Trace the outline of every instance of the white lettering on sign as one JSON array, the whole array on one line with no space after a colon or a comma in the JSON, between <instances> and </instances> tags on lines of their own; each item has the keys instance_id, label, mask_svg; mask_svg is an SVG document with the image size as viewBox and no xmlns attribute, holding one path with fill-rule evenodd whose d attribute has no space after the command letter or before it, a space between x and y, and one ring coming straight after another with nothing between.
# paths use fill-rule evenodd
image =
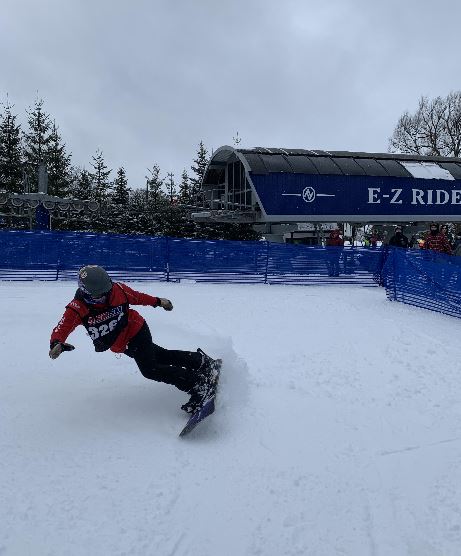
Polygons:
<instances>
[{"instance_id":1,"label":"white lettering on sign","mask_svg":"<svg viewBox=\"0 0 461 556\"><path fill-rule=\"evenodd\" d=\"M368 202L370 204L374 204L382 202L377 198L377 197L380 192L380 188L368 188L369 197Z\"/></svg>"},{"instance_id":2,"label":"white lettering on sign","mask_svg":"<svg viewBox=\"0 0 461 556\"><path fill-rule=\"evenodd\" d=\"M402 189L392 189L391 192L395 194L394 195L391 200L390 203L393 204L401 204L403 203L402 199L399 199Z\"/></svg>"},{"instance_id":3,"label":"white lettering on sign","mask_svg":"<svg viewBox=\"0 0 461 556\"><path fill-rule=\"evenodd\" d=\"M436 190L436 203L434 204L444 204L448 203L449 197L450 197L447 191L443 190Z\"/></svg>"},{"instance_id":4,"label":"white lettering on sign","mask_svg":"<svg viewBox=\"0 0 461 556\"><path fill-rule=\"evenodd\" d=\"M424 191L419 189L413 189L412 192L413 195L411 204L419 204L417 203L424 205L425 203L423 199Z\"/></svg>"},{"instance_id":5,"label":"white lettering on sign","mask_svg":"<svg viewBox=\"0 0 461 556\"><path fill-rule=\"evenodd\" d=\"M368 188L368 204L381 204L381 198L379 197L381 190L380 188ZM402 204L403 201L400 196L403 190L399 188L391 189L392 196L390 202L392 204ZM382 197L386 199L391 197L389 194L383 194Z\"/></svg>"},{"instance_id":6,"label":"white lettering on sign","mask_svg":"<svg viewBox=\"0 0 461 556\"><path fill-rule=\"evenodd\" d=\"M451 204L461 204L461 190L452 190L451 192L444 190L429 190L425 191L418 189L412 189L412 199L411 204L416 205L416 204L427 205L444 205L449 203L451 198Z\"/></svg>"},{"instance_id":7,"label":"white lettering on sign","mask_svg":"<svg viewBox=\"0 0 461 556\"><path fill-rule=\"evenodd\" d=\"M461 204L461 190L453 190L452 193L452 204Z\"/></svg>"},{"instance_id":8,"label":"white lettering on sign","mask_svg":"<svg viewBox=\"0 0 461 556\"><path fill-rule=\"evenodd\" d=\"M455 205L461 205L461 190L453 190L449 191L442 189L432 189L426 190L416 189L411 189L411 199L410 203L413 205L444 205L448 204ZM398 204L402 205L405 199L409 197L410 191L406 192L400 188L396 188L390 189L392 195L381 193L381 188L368 188L368 204L380 204L387 199L389 204Z\"/></svg>"}]
</instances>

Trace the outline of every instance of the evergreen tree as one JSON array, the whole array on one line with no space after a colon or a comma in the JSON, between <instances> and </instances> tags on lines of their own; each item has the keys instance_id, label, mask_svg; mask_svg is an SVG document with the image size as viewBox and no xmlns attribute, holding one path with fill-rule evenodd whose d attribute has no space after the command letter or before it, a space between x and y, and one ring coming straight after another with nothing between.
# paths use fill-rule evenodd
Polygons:
<instances>
[{"instance_id":1,"label":"evergreen tree","mask_svg":"<svg viewBox=\"0 0 461 556\"><path fill-rule=\"evenodd\" d=\"M254 230L251 224L245 223L241 223L235 224L225 223L223 227L221 238L223 239L239 241L256 241L261 239L262 235L258 232Z\"/></svg>"},{"instance_id":2,"label":"evergreen tree","mask_svg":"<svg viewBox=\"0 0 461 556\"><path fill-rule=\"evenodd\" d=\"M133 232L133 224L131 216L128 210L129 206L129 196L130 192L124 168L120 167L117 172L117 176L114 182L114 188L110 204L104 208L108 226L106 231L118 233L129 233Z\"/></svg>"},{"instance_id":3,"label":"evergreen tree","mask_svg":"<svg viewBox=\"0 0 461 556\"><path fill-rule=\"evenodd\" d=\"M89 173L93 184L93 200L102 203L107 200L108 194L109 196L111 186L109 178L111 171L105 163L102 151L97 150L95 155L91 159L94 160L90 163L94 171Z\"/></svg>"},{"instance_id":4,"label":"evergreen tree","mask_svg":"<svg viewBox=\"0 0 461 556\"><path fill-rule=\"evenodd\" d=\"M78 171L74 177L72 191L71 195L75 199L81 200L83 201L92 199L94 196L93 191L93 187L92 178L90 174L87 170L83 169Z\"/></svg>"},{"instance_id":5,"label":"evergreen tree","mask_svg":"<svg viewBox=\"0 0 461 556\"><path fill-rule=\"evenodd\" d=\"M150 176L146 176L147 182L147 209L149 224L147 233L153 235L162 235L165 221L165 212L169 204L167 196L163 189L164 181L160 176L160 167L155 163L149 172Z\"/></svg>"},{"instance_id":6,"label":"evergreen tree","mask_svg":"<svg viewBox=\"0 0 461 556\"><path fill-rule=\"evenodd\" d=\"M186 169L184 169L181 176L181 181L179 187L179 202L182 204L188 204L190 197L190 181Z\"/></svg>"},{"instance_id":7,"label":"evergreen tree","mask_svg":"<svg viewBox=\"0 0 461 556\"><path fill-rule=\"evenodd\" d=\"M131 233L149 234L150 220L147 209L147 203L145 191L138 189L131 193L129 200L129 206L128 210L131 221Z\"/></svg>"},{"instance_id":8,"label":"evergreen tree","mask_svg":"<svg viewBox=\"0 0 461 556\"><path fill-rule=\"evenodd\" d=\"M172 204L177 200L177 196L176 185L174 181L174 173L168 173L167 176L167 180L166 185L170 204Z\"/></svg>"},{"instance_id":9,"label":"evergreen tree","mask_svg":"<svg viewBox=\"0 0 461 556\"><path fill-rule=\"evenodd\" d=\"M67 197L70 193L71 179L71 155L66 153L65 145L62 140L55 122L53 122L45 155L48 175L48 194L60 197Z\"/></svg>"},{"instance_id":10,"label":"evergreen tree","mask_svg":"<svg viewBox=\"0 0 461 556\"><path fill-rule=\"evenodd\" d=\"M74 200L83 201L91 199L91 179L88 172L84 169L74 168L69 168L69 182L66 196ZM84 231L93 231L92 222L92 214L86 213L83 208L79 210L72 209L67 218L58 220L53 219L53 229ZM57 210L58 215L63 216Z\"/></svg>"},{"instance_id":11,"label":"evergreen tree","mask_svg":"<svg viewBox=\"0 0 461 556\"><path fill-rule=\"evenodd\" d=\"M50 133L51 125L50 116L44 112L43 107L44 102L43 99L37 99L35 103L34 108L27 110L29 131L24 134L24 159L30 191L38 191L38 171L39 163L47 163L47 151L51 140Z\"/></svg>"},{"instance_id":12,"label":"evergreen tree","mask_svg":"<svg viewBox=\"0 0 461 556\"><path fill-rule=\"evenodd\" d=\"M193 171L193 175L190 179L190 188L189 203L195 206L199 204L203 178L209 162L208 152L205 147L203 141L200 141L197 153L197 157L194 161L195 165L191 166L191 170Z\"/></svg>"},{"instance_id":13,"label":"evergreen tree","mask_svg":"<svg viewBox=\"0 0 461 556\"><path fill-rule=\"evenodd\" d=\"M11 107L8 103L5 108L5 111L0 120L0 188L4 188L8 191L14 193L22 192L23 170L21 135L20 125L16 123L16 116L11 113Z\"/></svg>"},{"instance_id":14,"label":"evergreen tree","mask_svg":"<svg viewBox=\"0 0 461 556\"><path fill-rule=\"evenodd\" d=\"M117 176L114 182L114 187L112 199L112 203L122 206L127 207L129 199L130 189L129 189L125 171L123 167L120 167L117 172Z\"/></svg>"},{"instance_id":15,"label":"evergreen tree","mask_svg":"<svg viewBox=\"0 0 461 556\"><path fill-rule=\"evenodd\" d=\"M162 213L162 227L161 234L166 236L175 237L191 237L194 235L189 232L190 228L187 223L187 213L185 208L176 204L169 204Z\"/></svg>"},{"instance_id":16,"label":"evergreen tree","mask_svg":"<svg viewBox=\"0 0 461 556\"><path fill-rule=\"evenodd\" d=\"M152 168L148 170L150 176L146 176L147 200L150 202L155 202L163 197L163 193L162 189L164 184L164 180L160 176L160 167L155 163Z\"/></svg>"}]
</instances>

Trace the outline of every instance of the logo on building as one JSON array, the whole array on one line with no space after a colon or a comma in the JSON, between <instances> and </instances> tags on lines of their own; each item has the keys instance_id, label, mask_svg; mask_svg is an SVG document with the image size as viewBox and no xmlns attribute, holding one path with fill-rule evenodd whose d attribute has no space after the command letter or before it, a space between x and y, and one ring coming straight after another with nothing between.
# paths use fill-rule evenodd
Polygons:
<instances>
[{"instance_id":1,"label":"logo on building","mask_svg":"<svg viewBox=\"0 0 461 556\"><path fill-rule=\"evenodd\" d=\"M302 193L302 197L305 202L308 203L315 201L316 193L314 188L309 186L310 187L305 187Z\"/></svg>"}]
</instances>

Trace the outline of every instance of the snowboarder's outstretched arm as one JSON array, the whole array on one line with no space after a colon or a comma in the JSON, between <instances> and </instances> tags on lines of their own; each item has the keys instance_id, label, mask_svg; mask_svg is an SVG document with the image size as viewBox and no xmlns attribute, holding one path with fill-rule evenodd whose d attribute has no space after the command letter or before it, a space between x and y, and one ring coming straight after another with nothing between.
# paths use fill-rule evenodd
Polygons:
<instances>
[{"instance_id":1,"label":"snowboarder's outstretched arm","mask_svg":"<svg viewBox=\"0 0 461 556\"><path fill-rule=\"evenodd\" d=\"M125 284L119 283L119 285L125 293L130 304L131 305L140 305L157 307L161 307L170 312L173 308L171 301L167 299L149 295L135 290L131 288Z\"/></svg>"},{"instance_id":2,"label":"snowboarder's outstretched arm","mask_svg":"<svg viewBox=\"0 0 461 556\"><path fill-rule=\"evenodd\" d=\"M64 351L70 351L74 349L73 345L65 343L68 337L78 325L82 324L82 320L79 313L76 309L72 309L68 306L59 322L52 332L50 340L50 349L49 354L50 358L55 359ZM71 302L75 304L77 302Z\"/></svg>"}]
</instances>

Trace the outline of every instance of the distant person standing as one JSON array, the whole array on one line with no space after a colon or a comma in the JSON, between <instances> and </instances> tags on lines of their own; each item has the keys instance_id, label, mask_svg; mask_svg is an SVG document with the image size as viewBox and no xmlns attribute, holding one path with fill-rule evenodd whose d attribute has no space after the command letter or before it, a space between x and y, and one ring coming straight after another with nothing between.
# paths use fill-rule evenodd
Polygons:
<instances>
[{"instance_id":1,"label":"distant person standing","mask_svg":"<svg viewBox=\"0 0 461 556\"><path fill-rule=\"evenodd\" d=\"M456 234L456 238L453 245L453 255L457 256L461 256L461 231L458 231Z\"/></svg>"},{"instance_id":2,"label":"distant person standing","mask_svg":"<svg viewBox=\"0 0 461 556\"><path fill-rule=\"evenodd\" d=\"M445 235L446 236L452 250L454 249L454 240L452 235L449 230L449 226L447 224L443 224L440 229L441 233Z\"/></svg>"},{"instance_id":3,"label":"distant person standing","mask_svg":"<svg viewBox=\"0 0 461 556\"><path fill-rule=\"evenodd\" d=\"M376 248L377 246L378 239L379 239L377 234L375 233L377 232L372 232L372 234L370 237L370 244L371 248Z\"/></svg>"},{"instance_id":4,"label":"distant person standing","mask_svg":"<svg viewBox=\"0 0 461 556\"><path fill-rule=\"evenodd\" d=\"M439 226L436 222L431 223L429 232L426 236L424 243L424 249L446 254L450 255L452 254L452 250L447 236L439 230Z\"/></svg>"},{"instance_id":5,"label":"distant person standing","mask_svg":"<svg viewBox=\"0 0 461 556\"><path fill-rule=\"evenodd\" d=\"M328 271L328 275L336 277L339 276L339 262L341 255L342 249L341 249L344 245L344 241L340 234L340 229L335 229L330 232L329 238L327 240L326 244L328 251L327 261Z\"/></svg>"},{"instance_id":6,"label":"distant person standing","mask_svg":"<svg viewBox=\"0 0 461 556\"><path fill-rule=\"evenodd\" d=\"M395 229L395 231L394 235L390 238L389 243L389 245L394 247L405 248L405 249L409 247L409 241L407 237L403 234L402 229L399 225Z\"/></svg>"}]
</instances>

